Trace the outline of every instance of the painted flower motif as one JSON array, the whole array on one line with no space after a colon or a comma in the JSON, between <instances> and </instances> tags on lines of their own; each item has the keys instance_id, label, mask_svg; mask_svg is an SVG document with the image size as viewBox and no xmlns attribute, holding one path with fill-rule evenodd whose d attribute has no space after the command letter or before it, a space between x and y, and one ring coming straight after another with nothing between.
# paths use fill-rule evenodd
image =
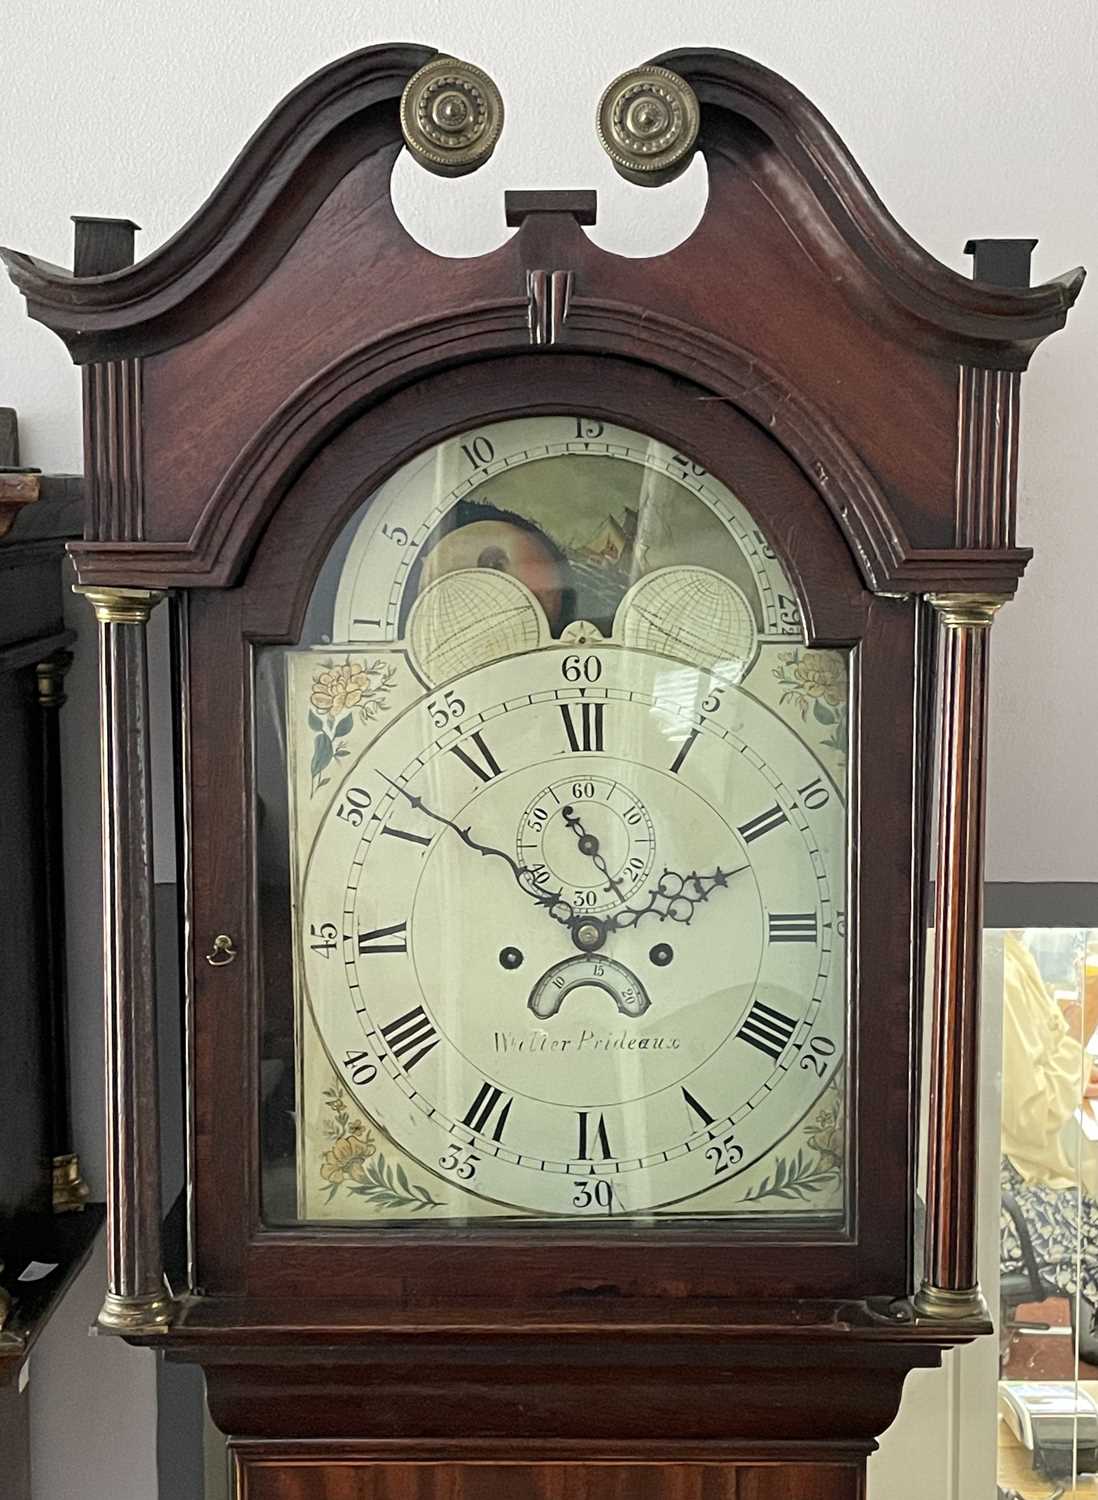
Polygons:
<instances>
[{"instance_id":1,"label":"painted flower motif","mask_svg":"<svg viewBox=\"0 0 1098 1500\"><path fill-rule=\"evenodd\" d=\"M791 666L793 674L803 689L810 697L821 698L833 707L843 703L846 697L846 684L844 667L840 658L832 652L814 651L800 656Z\"/></svg>"},{"instance_id":2,"label":"painted flower motif","mask_svg":"<svg viewBox=\"0 0 1098 1500\"><path fill-rule=\"evenodd\" d=\"M337 1082L324 1091L326 1115L321 1128L332 1143L320 1156L320 1174L327 1187L327 1203L343 1190L367 1203L375 1210L406 1210L417 1213L443 1206L425 1185L411 1181L399 1158L388 1159L377 1148L373 1137L361 1119L352 1119L342 1084Z\"/></svg>"},{"instance_id":3,"label":"painted flower motif","mask_svg":"<svg viewBox=\"0 0 1098 1500\"><path fill-rule=\"evenodd\" d=\"M390 693L396 680L395 667L380 660L363 663L348 656L342 663L327 661L314 674L310 693L307 723L314 736L314 749L310 767L313 795L331 779L324 774L333 761L350 753L342 742L353 730L356 712L363 725L388 710Z\"/></svg>"},{"instance_id":4,"label":"painted flower motif","mask_svg":"<svg viewBox=\"0 0 1098 1500\"><path fill-rule=\"evenodd\" d=\"M823 1157L829 1158L837 1164L841 1163L843 1152L843 1129L838 1104L822 1108L805 1130L806 1142Z\"/></svg>"},{"instance_id":5,"label":"painted flower motif","mask_svg":"<svg viewBox=\"0 0 1098 1500\"><path fill-rule=\"evenodd\" d=\"M827 650L796 650L780 652L772 673L782 688L780 702L784 705L791 702L805 722L810 718L828 732L822 743L845 757L847 752L847 696L846 663L841 653Z\"/></svg>"},{"instance_id":6,"label":"painted flower motif","mask_svg":"<svg viewBox=\"0 0 1098 1500\"><path fill-rule=\"evenodd\" d=\"M343 713L345 709L356 707L370 690L371 684L369 676L363 665L349 661L339 666L326 669L315 674L310 700L314 708L326 715L333 716Z\"/></svg>"},{"instance_id":7,"label":"painted flower motif","mask_svg":"<svg viewBox=\"0 0 1098 1500\"><path fill-rule=\"evenodd\" d=\"M353 1122L350 1127L350 1133L337 1139L331 1147L322 1154L321 1176L334 1187L347 1181L364 1182L366 1174L366 1162L377 1153L372 1136L365 1132L361 1122Z\"/></svg>"}]
</instances>

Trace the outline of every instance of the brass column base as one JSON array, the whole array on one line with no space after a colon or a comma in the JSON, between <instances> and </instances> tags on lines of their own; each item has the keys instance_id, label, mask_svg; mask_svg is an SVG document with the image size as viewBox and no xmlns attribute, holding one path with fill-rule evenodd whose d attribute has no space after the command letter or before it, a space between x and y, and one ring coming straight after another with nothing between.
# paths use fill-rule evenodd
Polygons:
<instances>
[{"instance_id":1,"label":"brass column base","mask_svg":"<svg viewBox=\"0 0 1098 1500\"><path fill-rule=\"evenodd\" d=\"M54 1157L52 1167L52 1206L55 1213L82 1211L90 1195L88 1184L82 1178L78 1156L74 1152Z\"/></svg>"},{"instance_id":2,"label":"brass column base","mask_svg":"<svg viewBox=\"0 0 1098 1500\"><path fill-rule=\"evenodd\" d=\"M152 1332L167 1328L173 1320L176 1309L175 1302L165 1288L163 1292L140 1296L122 1296L108 1292L97 1320L98 1326L102 1331L124 1333L139 1333Z\"/></svg>"},{"instance_id":3,"label":"brass column base","mask_svg":"<svg viewBox=\"0 0 1098 1500\"><path fill-rule=\"evenodd\" d=\"M938 1288L925 1280L913 1298L913 1307L917 1317L937 1321L955 1323L969 1321L986 1324L990 1317L988 1306L978 1286L957 1290Z\"/></svg>"}]
</instances>

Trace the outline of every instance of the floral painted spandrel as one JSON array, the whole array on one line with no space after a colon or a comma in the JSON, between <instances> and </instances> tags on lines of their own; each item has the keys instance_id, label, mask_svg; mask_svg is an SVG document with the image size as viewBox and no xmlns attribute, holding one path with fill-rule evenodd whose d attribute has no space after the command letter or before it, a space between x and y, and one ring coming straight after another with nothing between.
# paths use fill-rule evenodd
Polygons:
<instances>
[{"instance_id":1,"label":"floral painted spandrel","mask_svg":"<svg viewBox=\"0 0 1098 1500\"><path fill-rule=\"evenodd\" d=\"M743 1195L744 1204L778 1200L802 1204L829 1196L843 1184L844 1124L842 1092L834 1084L825 1093L800 1127L800 1140L790 1142L788 1150L779 1152L770 1159L767 1174Z\"/></svg>"},{"instance_id":2,"label":"floral painted spandrel","mask_svg":"<svg viewBox=\"0 0 1098 1500\"><path fill-rule=\"evenodd\" d=\"M328 647L286 652L286 721L297 729L288 738L290 792L291 866L295 956L295 1003L301 1044L297 1050L298 1150L298 1213L305 1219L339 1219L393 1212L384 1203L405 1193L398 1169L414 1179L410 1164L344 1107L332 1111L333 1068L317 1035L302 982L301 945L310 941L310 922L301 911L301 883L317 832L324 820L335 816L359 757L385 728L423 692L401 647L380 646L364 651ZM433 1194L410 1191L415 1214L434 1208ZM363 815L361 793L351 807L347 828L354 829Z\"/></svg>"},{"instance_id":3,"label":"floral painted spandrel","mask_svg":"<svg viewBox=\"0 0 1098 1500\"><path fill-rule=\"evenodd\" d=\"M848 745L848 670L846 657L837 651L797 648L779 651L773 674L781 689L779 701L783 706L792 706L806 725L810 719L822 732L819 744L834 751L845 761Z\"/></svg>"},{"instance_id":4,"label":"floral painted spandrel","mask_svg":"<svg viewBox=\"0 0 1098 1500\"><path fill-rule=\"evenodd\" d=\"M376 719L388 709L396 674L394 666L379 659L363 660L349 655L341 662L326 659L313 674L307 718L308 727L314 734L314 745L310 768L312 797L329 782L331 777L326 774L333 762L348 756L351 752L344 742L351 733L357 720L365 725Z\"/></svg>"},{"instance_id":5,"label":"floral painted spandrel","mask_svg":"<svg viewBox=\"0 0 1098 1500\"><path fill-rule=\"evenodd\" d=\"M347 1196L358 1200L359 1211L365 1206L377 1213L392 1211L402 1215L422 1213L443 1206L443 1200L435 1197L430 1189L410 1174L399 1155L391 1147L389 1158L379 1149L375 1136L361 1117L351 1114L343 1087L336 1082L324 1091L326 1107L324 1133L328 1143L320 1156L319 1173L326 1191L325 1204L330 1206L334 1199Z\"/></svg>"}]
</instances>

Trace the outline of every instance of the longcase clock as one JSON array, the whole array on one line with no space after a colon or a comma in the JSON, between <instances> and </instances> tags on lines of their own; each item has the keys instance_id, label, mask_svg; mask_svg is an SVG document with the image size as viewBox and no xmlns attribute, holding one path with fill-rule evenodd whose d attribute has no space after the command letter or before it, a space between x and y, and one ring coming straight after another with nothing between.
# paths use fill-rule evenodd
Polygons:
<instances>
[{"instance_id":1,"label":"longcase clock","mask_svg":"<svg viewBox=\"0 0 1098 1500\"><path fill-rule=\"evenodd\" d=\"M407 46L347 56L302 84L251 141L206 206L175 239L134 266L129 223L82 221L80 276L5 252L32 315L58 332L84 370L91 527L73 557L100 622L111 1116L110 1278L101 1326L204 1367L213 1418L230 1437L238 1493L257 1500L425 1495L854 1500L907 1373L990 1326L974 1273L975 1087L988 627L1024 570L1013 517L1020 375L1035 347L1065 321L1083 273L1030 289L1027 241L976 241L973 282L932 261L890 219L829 125L791 85L747 59L710 49L676 52L615 80L598 106L598 136L623 175L656 188L704 151L710 201L693 235L657 259L621 259L592 245L593 192L507 193L510 240L479 260L439 260L401 228L388 192L404 144L428 170L473 171L492 151L504 120L498 90L478 68ZM153 1006L146 621L157 605L171 609L188 1066L188 1256L168 1284L161 1249ZM930 923L934 941L924 1245L916 1245L923 969Z\"/></svg>"}]
</instances>

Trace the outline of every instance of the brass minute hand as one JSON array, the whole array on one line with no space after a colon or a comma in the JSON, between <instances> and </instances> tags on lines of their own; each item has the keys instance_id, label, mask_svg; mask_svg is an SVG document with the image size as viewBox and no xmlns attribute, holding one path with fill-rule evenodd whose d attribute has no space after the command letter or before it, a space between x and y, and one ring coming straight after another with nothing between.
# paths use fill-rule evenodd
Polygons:
<instances>
[{"instance_id":1,"label":"brass minute hand","mask_svg":"<svg viewBox=\"0 0 1098 1500\"><path fill-rule=\"evenodd\" d=\"M466 846L484 856L493 856L505 862L521 890L547 911L554 920L567 927L571 924L575 914L571 905L564 899L561 891L551 892L542 891L537 885L529 868L520 864L505 851L483 843L473 837L469 825L463 828L455 821L429 807L421 798L379 771L383 779L413 807L435 822L451 829ZM528 877L532 884L526 884L523 877Z\"/></svg>"}]
</instances>

